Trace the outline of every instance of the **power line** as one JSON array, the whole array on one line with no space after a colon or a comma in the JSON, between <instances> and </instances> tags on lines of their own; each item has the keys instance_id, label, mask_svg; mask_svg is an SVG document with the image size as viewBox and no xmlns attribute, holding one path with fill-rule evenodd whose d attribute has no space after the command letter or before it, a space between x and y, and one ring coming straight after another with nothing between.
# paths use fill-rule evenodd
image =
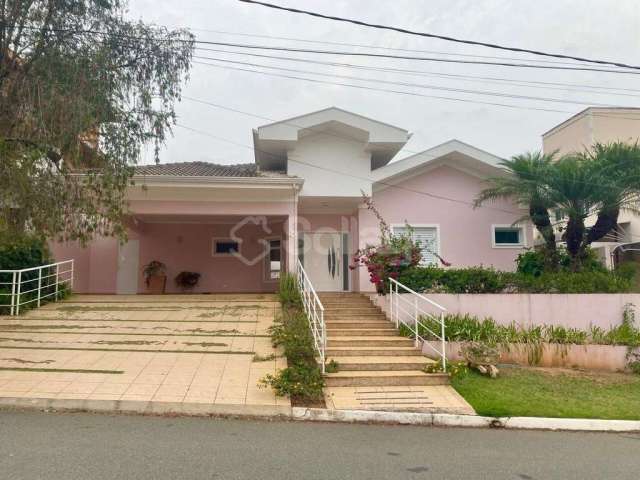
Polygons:
<instances>
[{"instance_id":1,"label":"power line","mask_svg":"<svg viewBox=\"0 0 640 480\"><path fill-rule=\"evenodd\" d=\"M423 77L441 77L464 81L472 81L479 80L485 83L492 83L501 85L505 84L524 87L587 93L592 93L600 95L612 95L619 96L640 97L640 95L622 93L618 91L627 91L640 93L640 89L621 88L591 85L513 79L501 77L491 77L448 73L387 67L383 67L337 62L327 62L305 58L263 54L199 47L195 50L228 54L289 61L293 62L336 67L343 67L380 72L384 72ZM574 89L565 87L580 87L588 89Z\"/></svg>"},{"instance_id":2,"label":"power line","mask_svg":"<svg viewBox=\"0 0 640 480\"><path fill-rule=\"evenodd\" d=\"M227 63L292 72L338 78L401 86L453 92L471 94L491 96L558 103L618 108L623 108L620 106L587 101L578 101L574 100L531 96L489 91L464 89L434 85L412 83L406 82L389 81L380 79L357 77L353 76L294 69L283 67L236 61L212 57L208 57L194 56L194 58L202 60L210 60Z\"/></svg>"},{"instance_id":3,"label":"power line","mask_svg":"<svg viewBox=\"0 0 640 480\"><path fill-rule=\"evenodd\" d=\"M449 36L440 35L424 32L420 32L398 27L370 23L359 20L327 15L315 12L293 8L255 0L239 0L240 2L259 5L270 8L331 20L350 23L357 25L379 29L389 30L411 35L438 39L458 43L523 53L527 53L540 56L550 57L573 60L583 62L600 64L640 70L640 66L636 66L618 62L580 57L521 48L471 40L461 39Z\"/></svg>"},{"instance_id":4,"label":"power line","mask_svg":"<svg viewBox=\"0 0 640 480\"><path fill-rule=\"evenodd\" d=\"M286 51L330 55L355 56L408 60L442 62L447 63L466 64L487 65L526 68L577 71L589 71L609 73L638 75L640 72L623 70L602 69L585 67L565 67L559 66L537 65L524 63L492 62L448 59L427 57L407 56L392 55L356 52L304 49L248 44L199 40L190 40L178 38L154 40L159 43L182 43L227 46L241 48ZM90 29L70 29L50 28L44 29L36 27L19 26L26 30L36 30L42 33L68 33L76 35L83 34L98 35L131 40L145 40L145 38L133 35L116 34ZM6 27L10 25L0 21L0 24ZM640 67L628 67L640 70Z\"/></svg>"},{"instance_id":5,"label":"power line","mask_svg":"<svg viewBox=\"0 0 640 480\"><path fill-rule=\"evenodd\" d=\"M199 40L194 43L199 44L215 45L251 49L266 50L270 50L327 55L354 56L363 57L383 58L405 60L425 61L460 64L485 65L553 70L578 71L589 71L609 73L639 75L640 72L634 71L605 69L588 67L567 67L559 66L539 65L524 63L496 62L449 59L430 57L382 54L361 52L311 49L261 45L236 43L230 42L206 41Z\"/></svg>"},{"instance_id":6,"label":"power line","mask_svg":"<svg viewBox=\"0 0 640 480\"><path fill-rule=\"evenodd\" d=\"M314 83L346 87L379 92L421 97L467 103L472 103L518 109L522 109L556 113L574 114L571 111L533 107L525 107L516 105L485 101L433 95L427 95L416 92L412 92L380 88L362 85L338 82L334 82L317 79L308 78L271 72L266 72L250 69L212 64L211 63L194 61L193 63L228 70L241 71L268 76L304 81Z\"/></svg>"},{"instance_id":7,"label":"power line","mask_svg":"<svg viewBox=\"0 0 640 480\"><path fill-rule=\"evenodd\" d=\"M514 60L519 61L523 58L458 53L418 49L413 49L361 44L356 43L338 42L317 40L286 36L277 36L261 34L255 34L243 32L234 32L200 28L188 27L189 30L200 31L225 35L277 40L282 40L299 42L315 44L345 47L345 46L378 50L406 52L425 54L432 54L473 58L482 58L498 60ZM561 62L549 60L538 60L532 59L527 61L542 63L565 65L581 65L571 62Z\"/></svg>"}]
</instances>

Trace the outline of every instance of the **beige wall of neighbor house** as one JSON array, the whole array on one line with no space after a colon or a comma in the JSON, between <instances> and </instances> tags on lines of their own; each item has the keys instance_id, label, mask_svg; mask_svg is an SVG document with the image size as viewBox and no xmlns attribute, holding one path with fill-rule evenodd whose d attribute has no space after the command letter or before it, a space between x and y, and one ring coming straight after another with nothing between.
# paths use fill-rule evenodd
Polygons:
<instances>
[{"instance_id":1,"label":"beige wall of neighbor house","mask_svg":"<svg viewBox=\"0 0 640 480\"><path fill-rule=\"evenodd\" d=\"M561 155L584 150L597 143L608 143L620 141L630 143L640 142L640 108L607 108L589 107L543 134L543 153L551 153L556 151ZM640 241L640 217L630 211L621 211L618 220L617 239L614 234L604 240L625 243ZM612 266L608 252L612 247L600 242L593 245L608 265ZM592 225L595 221L595 217L591 217L586 220L587 225ZM536 232L536 240L540 239L538 232Z\"/></svg>"},{"instance_id":2,"label":"beige wall of neighbor house","mask_svg":"<svg viewBox=\"0 0 640 480\"><path fill-rule=\"evenodd\" d=\"M607 143L619 141L628 142L640 142L640 108L602 108L590 107L558 125L543 134L543 149L546 154L557 150L560 155L583 150L597 143Z\"/></svg>"}]
</instances>

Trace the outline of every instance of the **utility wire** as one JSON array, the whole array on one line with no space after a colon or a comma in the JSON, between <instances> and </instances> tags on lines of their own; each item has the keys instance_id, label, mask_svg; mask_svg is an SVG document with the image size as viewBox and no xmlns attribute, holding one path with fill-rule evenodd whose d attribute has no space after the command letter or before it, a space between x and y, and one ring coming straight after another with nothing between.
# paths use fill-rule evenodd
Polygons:
<instances>
[{"instance_id":1,"label":"utility wire","mask_svg":"<svg viewBox=\"0 0 640 480\"><path fill-rule=\"evenodd\" d=\"M619 96L640 97L640 95L619 92L624 91L640 93L640 89L621 88L581 84L512 79L503 77L492 77L446 73L430 71L394 68L337 62L327 62L305 58L276 55L271 55L201 47L195 47L199 51L212 52L253 57L288 61L293 62L335 67L344 67L370 71L394 73L405 75L424 77L440 77L464 81L472 81L479 80L484 83L503 84L532 88L556 90L584 93L593 93L601 95L612 95ZM575 89L569 87L582 87Z\"/></svg>"},{"instance_id":2,"label":"utility wire","mask_svg":"<svg viewBox=\"0 0 640 480\"><path fill-rule=\"evenodd\" d=\"M321 50L305 49L247 44L198 40L190 40L178 38L155 40L159 43L182 43L226 46L251 49L273 50L331 55L356 56L407 60L428 61L461 64L469 64L503 66L510 67L576 71L589 71L609 73L639 75L640 71L618 70L583 67L566 67L560 66L538 65L524 63L492 62L448 59L428 57L406 56L344 51ZM37 30L43 33L66 33L78 35L85 34L95 35L132 40L145 40L142 36L115 34L98 30L84 29L68 29L54 28L42 29L37 27L19 26L26 30ZM0 21L0 25L6 27L11 25ZM640 67L627 67L633 70L640 70Z\"/></svg>"},{"instance_id":3,"label":"utility wire","mask_svg":"<svg viewBox=\"0 0 640 480\"><path fill-rule=\"evenodd\" d=\"M336 74L294 69L283 67L237 61L213 57L194 56L195 59L213 61L253 67L265 68L297 73L307 74L351 80L363 81L383 84L419 88L431 90L439 90L460 93L493 96L508 98L530 100L557 103L598 106L603 107L622 108L622 106L595 102L532 96L514 94L491 91L464 89L434 85L392 81L372 78Z\"/></svg>"},{"instance_id":4,"label":"utility wire","mask_svg":"<svg viewBox=\"0 0 640 480\"><path fill-rule=\"evenodd\" d=\"M377 91L387 93L391 93L408 96L414 96L466 103L472 103L486 105L499 106L509 108L531 110L555 113L575 114L571 111L536 107L526 107L518 105L508 104L461 98L422 94L417 92L412 92L374 87L340 82L335 82L317 79L308 78L272 72L265 72L257 70L237 67L219 65L205 62L194 61L193 63L228 70L240 71L268 76L304 81L313 83L347 87L371 91Z\"/></svg>"},{"instance_id":5,"label":"utility wire","mask_svg":"<svg viewBox=\"0 0 640 480\"><path fill-rule=\"evenodd\" d=\"M383 58L405 60L425 61L460 64L485 65L552 70L579 71L589 71L609 73L640 75L640 71L619 70L577 66L573 67L542 65L523 63L499 62L478 61L416 56L382 54L361 52L297 48L277 46L271 46L252 44L246 44L230 42L208 41L195 41L196 44L203 44L262 50L270 50L327 55L354 56L362 57Z\"/></svg>"},{"instance_id":6,"label":"utility wire","mask_svg":"<svg viewBox=\"0 0 640 480\"><path fill-rule=\"evenodd\" d=\"M605 65L609 65L637 70L640 70L640 66L631 65L619 62L587 58L528 49L513 47L490 43L471 40L462 39L454 37L415 31L403 28L365 22L364 21L323 14L315 12L288 7L255 0L239 0L240 2L264 6L265 7L336 21L349 23L357 25L379 29L388 30L411 35L438 39L452 42L503 50L515 52L526 53L540 56L551 57Z\"/></svg>"},{"instance_id":7,"label":"utility wire","mask_svg":"<svg viewBox=\"0 0 640 480\"><path fill-rule=\"evenodd\" d=\"M286 36L277 36L261 34L255 34L243 32L234 32L218 30L188 27L189 30L196 31L200 31L225 35L277 40L281 40L324 45L329 45L343 47L347 46L351 47L390 51L407 52L425 54L431 54L472 58L481 58L497 60L512 60L521 61L522 57L510 57L469 54L428 50L403 48L342 42L326 41ZM527 61L550 64L569 65L580 65L579 63L548 60L538 60L532 59Z\"/></svg>"}]
</instances>

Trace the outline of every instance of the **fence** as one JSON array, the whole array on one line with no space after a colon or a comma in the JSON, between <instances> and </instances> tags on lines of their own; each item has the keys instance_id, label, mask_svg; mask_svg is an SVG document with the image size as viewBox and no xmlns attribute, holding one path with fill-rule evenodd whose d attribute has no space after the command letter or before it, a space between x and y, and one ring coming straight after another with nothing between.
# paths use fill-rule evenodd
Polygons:
<instances>
[{"instance_id":1,"label":"fence","mask_svg":"<svg viewBox=\"0 0 640 480\"><path fill-rule=\"evenodd\" d=\"M29 268L17 270L0 270L0 314L19 315L21 309L38 307L45 303L58 300L64 293L69 291L73 288L74 266L74 260L68 260L60 262Z\"/></svg>"}]
</instances>

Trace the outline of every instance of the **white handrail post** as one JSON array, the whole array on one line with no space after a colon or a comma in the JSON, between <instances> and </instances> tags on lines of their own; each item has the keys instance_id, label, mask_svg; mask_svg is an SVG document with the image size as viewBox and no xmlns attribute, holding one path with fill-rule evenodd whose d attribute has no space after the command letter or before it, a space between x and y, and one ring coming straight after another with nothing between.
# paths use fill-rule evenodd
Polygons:
<instances>
[{"instance_id":1,"label":"white handrail post","mask_svg":"<svg viewBox=\"0 0 640 480\"><path fill-rule=\"evenodd\" d=\"M55 299L57 302L58 298L58 292L59 272L59 264L56 264L55 269Z\"/></svg>"},{"instance_id":2,"label":"white handrail post","mask_svg":"<svg viewBox=\"0 0 640 480\"><path fill-rule=\"evenodd\" d=\"M41 294L42 274L42 268L38 268L38 278L37 297L37 306L40 307L41 305Z\"/></svg>"},{"instance_id":3,"label":"white handrail post","mask_svg":"<svg viewBox=\"0 0 640 480\"><path fill-rule=\"evenodd\" d=\"M441 330L441 337L442 359L442 364L443 372L446 372L446 351L445 328L445 321L444 312L440 312Z\"/></svg>"},{"instance_id":4,"label":"white handrail post","mask_svg":"<svg viewBox=\"0 0 640 480\"><path fill-rule=\"evenodd\" d=\"M73 290L74 278L74 259L72 259L71 262L71 274L69 288L71 290Z\"/></svg>"},{"instance_id":5,"label":"white handrail post","mask_svg":"<svg viewBox=\"0 0 640 480\"><path fill-rule=\"evenodd\" d=\"M16 306L15 308L16 316L19 315L20 305L21 288L22 276L22 271L18 271L17 287Z\"/></svg>"},{"instance_id":6,"label":"white handrail post","mask_svg":"<svg viewBox=\"0 0 640 480\"><path fill-rule=\"evenodd\" d=\"M414 342L416 347L420 346L419 345L419 341L418 322L418 300L416 296L414 299L414 320L415 338Z\"/></svg>"},{"instance_id":7,"label":"white handrail post","mask_svg":"<svg viewBox=\"0 0 640 480\"><path fill-rule=\"evenodd\" d=\"M15 312L15 304L16 286L16 282L17 272L13 270L12 279L12 289L11 298L10 315L13 316Z\"/></svg>"},{"instance_id":8,"label":"white handrail post","mask_svg":"<svg viewBox=\"0 0 640 480\"><path fill-rule=\"evenodd\" d=\"M324 312L322 309L320 313L321 321L321 345L322 343L321 352L321 358L322 364L321 368L323 376L327 372L325 371L326 363L325 353L326 347L326 330L324 320Z\"/></svg>"},{"instance_id":9,"label":"white handrail post","mask_svg":"<svg viewBox=\"0 0 640 480\"><path fill-rule=\"evenodd\" d=\"M394 318L393 313L393 283L392 278L389 282L389 312L391 320L392 322Z\"/></svg>"}]
</instances>

